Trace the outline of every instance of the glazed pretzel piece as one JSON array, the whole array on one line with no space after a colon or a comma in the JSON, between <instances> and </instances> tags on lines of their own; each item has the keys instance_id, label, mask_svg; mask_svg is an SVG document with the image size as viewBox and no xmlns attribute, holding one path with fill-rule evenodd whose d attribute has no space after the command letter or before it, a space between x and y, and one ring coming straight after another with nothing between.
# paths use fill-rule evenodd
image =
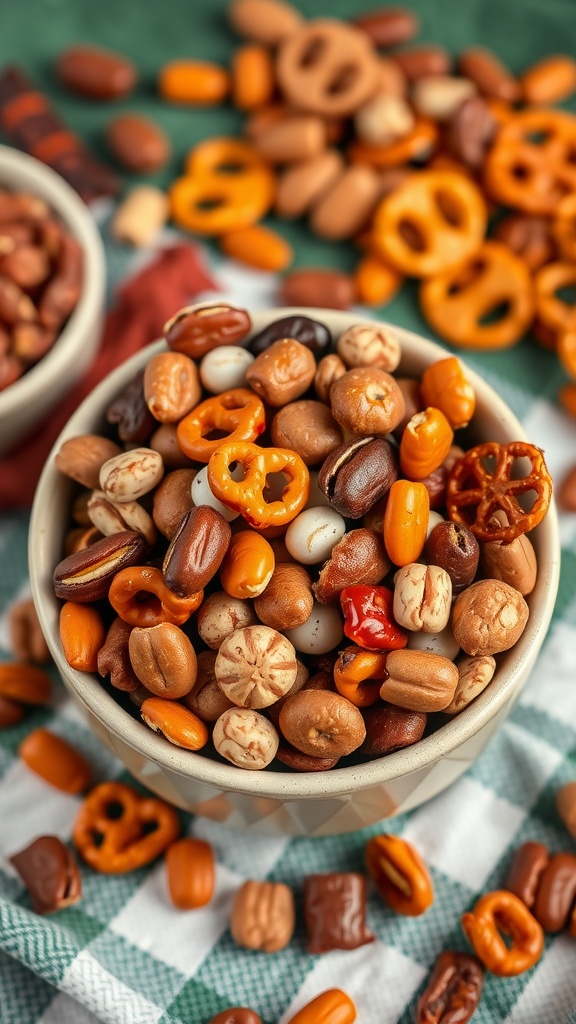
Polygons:
<instances>
[{"instance_id":1,"label":"glazed pretzel piece","mask_svg":"<svg viewBox=\"0 0 576 1024\"><path fill-rule=\"evenodd\" d=\"M554 215L559 202L568 194L576 191L576 117L566 112L547 109L528 109L520 112L501 125L485 165L485 183L488 193L501 204L533 214Z\"/></svg>"},{"instance_id":2,"label":"glazed pretzel piece","mask_svg":"<svg viewBox=\"0 0 576 1024\"><path fill-rule=\"evenodd\" d=\"M543 949L544 937L542 928L519 897L506 890L499 890L482 895L471 912L462 914L462 927L476 954L487 969L497 976L508 977L520 974L532 967L539 960ZM511 937L511 945L507 946L500 931Z\"/></svg>"},{"instance_id":3,"label":"glazed pretzel piece","mask_svg":"<svg viewBox=\"0 0 576 1024\"><path fill-rule=\"evenodd\" d=\"M576 283L576 264L568 262L552 262L542 267L536 274L534 280L534 286L536 302L536 314L540 327L546 332L550 332L557 344L560 335L568 331L576 330L576 305L565 302L558 294L559 290L566 287L574 287Z\"/></svg>"},{"instance_id":4,"label":"glazed pretzel piece","mask_svg":"<svg viewBox=\"0 0 576 1024\"><path fill-rule=\"evenodd\" d=\"M380 72L379 63L368 35L352 26L333 19L316 19L290 35L279 50L277 65L278 82L287 101L297 109L309 111L323 116L344 117L352 114L376 91Z\"/></svg>"},{"instance_id":5,"label":"glazed pretzel piece","mask_svg":"<svg viewBox=\"0 0 576 1024\"><path fill-rule=\"evenodd\" d=\"M96 871L107 874L122 874L148 864L157 857L178 837L180 829L178 815L174 809L159 799L142 796L129 786L118 782L106 782L95 787L81 806L73 828L73 843L85 862Z\"/></svg>"},{"instance_id":6,"label":"glazed pretzel piece","mask_svg":"<svg viewBox=\"0 0 576 1024\"><path fill-rule=\"evenodd\" d=\"M249 442L222 443L212 455L208 464L208 479L210 487L215 496L228 507L239 513L256 529L286 525L302 510L308 498L309 490L309 475L307 467L296 453L288 449L276 448L263 449ZM268 501L266 495L268 475L281 473L288 479L279 499ZM245 474L240 482L234 481L230 468L235 463L240 464Z\"/></svg>"},{"instance_id":7,"label":"glazed pretzel piece","mask_svg":"<svg viewBox=\"0 0 576 1024\"><path fill-rule=\"evenodd\" d=\"M479 540L509 542L536 527L544 517L549 507L552 495L552 481L541 450L528 442L519 441L501 445L496 442L488 442L471 449L455 463L448 477L446 496L446 502L449 518L468 527ZM528 458L531 464L530 473L520 478L514 478L512 474L516 460ZM519 496L534 491L536 496L530 510L526 511L519 502ZM497 511L504 511L507 522L503 525L493 518ZM493 470L486 467L485 460L494 460Z\"/></svg>"},{"instance_id":8,"label":"glazed pretzel piece","mask_svg":"<svg viewBox=\"0 0 576 1024\"><path fill-rule=\"evenodd\" d=\"M264 406L259 397L247 388L236 388L207 399L181 420L177 429L177 436L180 447L188 457L201 462L208 462L214 451L224 442L246 441L254 442L266 427ZM214 431L225 432L227 436L209 440L208 435Z\"/></svg>"},{"instance_id":9,"label":"glazed pretzel piece","mask_svg":"<svg viewBox=\"0 0 576 1024\"><path fill-rule=\"evenodd\" d=\"M487 214L485 202L478 188L472 180L456 171L417 171L383 200L375 215L373 230L373 243L377 253L406 275L418 277L429 277L458 266L476 253L481 246L486 226Z\"/></svg>"},{"instance_id":10,"label":"glazed pretzel piece","mask_svg":"<svg viewBox=\"0 0 576 1024\"><path fill-rule=\"evenodd\" d=\"M533 284L526 264L500 242L486 241L472 258L463 265L422 282L419 296L421 309L429 325L445 339L460 348L497 351L510 347L520 340L530 325L534 312ZM502 307L504 313L493 322L482 322L489 314Z\"/></svg>"},{"instance_id":11,"label":"glazed pretzel piece","mask_svg":"<svg viewBox=\"0 0 576 1024\"><path fill-rule=\"evenodd\" d=\"M222 234L249 226L259 220L273 204L275 193L275 180L272 172L249 142L226 137L209 139L195 147L188 156L184 176L176 181L170 189L172 215L179 225L197 234L209 236Z\"/></svg>"}]
</instances>

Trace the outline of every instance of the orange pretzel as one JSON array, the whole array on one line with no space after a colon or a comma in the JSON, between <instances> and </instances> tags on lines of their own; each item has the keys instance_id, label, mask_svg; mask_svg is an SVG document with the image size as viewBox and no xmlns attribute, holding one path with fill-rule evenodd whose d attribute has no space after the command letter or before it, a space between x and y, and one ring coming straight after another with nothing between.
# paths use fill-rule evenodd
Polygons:
<instances>
[{"instance_id":1,"label":"orange pretzel","mask_svg":"<svg viewBox=\"0 0 576 1024\"><path fill-rule=\"evenodd\" d=\"M522 441L501 445L496 442L488 442L471 449L453 465L448 478L446 493L446 505L449 518L468 527L478 539L485 541L500 541L505 544L534 528L544 517L550 504L552 493L552 482L541 449ZM529 474L517 479L511 476L516 460L525 458L531 462L531 470ZM531 511L526 511L519 502L518 497L529 492L537 492ZM506 515L507 523L496 525L493 520L494 513L501 509ZM492 469L487 468L484 462L488 459L495 463Z\"/></svg>"},{"instance_id":2,"label":"orange pretzel","mask_svg":"<svg viewBox=\"0 0 576 1024\"><path fill-rule=\"evenodd\" d=\"M379 168L385 168L401 166L412 161L423 160L427 159L437 146L439 135L437 126L434 122L423 119L417 119L409 132L401 138L394 142L386 144L373 144L357 141L351 144L348 151L348 155L352 163L366 163Z\"/></svg>"},{"instance_id":3,"label":"orange pretzel","mask_svg":"<svg viewBox=\"0 0 576 1024\"><path fill-rule=\"evenodd\" d=\"M305 507L309 492L309 472L302 459L293 451L280 448L261 448L249 442L237 442L220 445L211 457L208 466L208 482L215 496L229 508L239 513L256 529L289 523ZM265 494L268 474L281 474L289 479L279 500L267 501ZM232 477L229 466L234 463L239 463L245 473L243 479L237 483Z\"/></svg>"},{"instance_id":4,"label":"orange pretzel","mask_svg":"<svg viewBox=\"0 0 576 1024\"><path fill-rule=\"evenodd\" d=\"M417 277L428 277L458 266L477 252L483 240L487 218L486 204L479 189L471 179L454 171L427 171L413 174L383 200L376 212L373 227L373 242L376 252L405 274Z\"/></svg>"},{"instance_id":5,"label":"orange pretzel","mask_svg":"<svg viewBox=\"0 0 576 1024\"><path fill-rule=\"evenodd\" d=\"M519 341L529 326L534 312L533 288L530 274L524 262L499 242L486 241L475 255L464 265L422 282L419 295L421 309L429 325L447 341L464 349L498 350L510 347ZM494 323L481 323L488 314L502 306L506 307L502 315Z\"/></svg>"},{"instance_id":6,"label":"orange pretzel","mask_svg":"<svg viewBox=\"0 0 576 1024\"><path fill-rule=\"evenodd\" d=\"M576 285L576 265L568 262L553 262L543 267L535 274L534 283L536 303L536 313L539 323L545 331L551 331L557 341L560 334L576 328L576 305L572 305L565 302L557 295L558 290L564 287Z\"/></svg>"},{"instance_id":7,"label":"orange pretzel","mask_svg":"<svg viewBox=\"0 0 576 1024\"><path fill-rule=\"evenodd\" d=\"M431 879L425 864L413 846L405 840L393 835L379 835L368 841L365 851L366 868L374 880L380 894L397 913L408 916L418 916L425 912L433 901L433 891Z\"/></svg>"},{"instance_id":8,"label":"orange pretzel","mask_svg":"<svg viewBox=\"0 0 576 1024\"><path fill-rule=\"evenodd\" d=\"M374 704L378 701L381 684L388 676L386 665L387 655L380 652L369 651L356 646L349 646L340 652L334 668L334 679L337 691L357 707L366 707Z\"/></svg>"},{"instance_id":9,"label":"orange pretzel","mask_svg":"<svg viewBox=\"0 0 576 1024\"><path fill-rule=\"evenodd\" d=\"M178 815L174 809L159 799L141 796L131 786L118 782L105 782L95 787L82 804L73 827L73 843L85 862L96 871L107 874L122 874L139 868L153 861L178 837L180 829Z\"/></svg>"},{"instance_id":10,"label":"orange pretzel","mask_svg":"<svg viewBox=\"0 0 576 1024\"><path fill-rule=\"evenodd\" d=\"M568 261L576 262L576 192L567 195L558 203L552 225L552 235L559 248L561 256Z\"/></svg>"},{"instance_id":11,"label":"orange pretzel","mask_svg":"<svg viewBox=\"0 0 576 1024\"><path fill-rule=\"evenodd\" d=\"M233 443L237 441L254 441L264 430L266 425L264 405L255 393L245 388L237 388L212 397L201 403L178 424L177 433L178 445L189 458L202 462L208 462L214 451L223 443ZM213 431L225 432L226 436L212 440L207 437Z\"/></svg>"},{"instance_id":12,"label":"orange pretzel","mask_svg":"<svg viewBox=\"0 0 576 1024\"><path fill-rule=\"evenodd\" d=\"M479 899L472 912L464 913L461 919L463 929L476 954L488 970L499 976L508 977L520 974L532 967L540 958L543 948L543 929L517 895L505 890L498 890L486 894ZM511 937L512 943L509 948L500 935L500 931Z\"/></svg>"},{"instance_id":13,"label":"orange pretzel","mask_svg":"<svg viewBox=\"0 0 576 1024\"><path fill-rule=\"evenodd\" d=\"M251 143L226 137L209 139L195 147L187 158L185 175L174 183L170 190L172 216L179 225L197 234L210 236L223 234L249 226L264 216L275 199L275 177Z\"/></svg>"},{"instance_id":14,"label":"orange pretzel","mask_svg":"<svg viewBox=\"0 0 576 1024\"><path fill-rule=\"evenodd\" d=\"M554 215L558 204L567 193L576 191L576 165L572 157L576 149L576 117L566 112L548 109L528 109L520 112L501 125L485 163L485 185L490 195L504 205L534 214Z\"/></svg>"},{"instance_id":15,"label":"orange pretzel","mask_svg":"<svg viewBox=\"0 0 576 1024\"><path fill-rule=\"evenodd\" d=\"M203 599L203 591L198 592L187 598L180 598L167 587L160 569L150 566L132 566L117 573L112 582L108 595L110 603L120 618L131 625L147 628L166 622L181 626L200 605Z\"/></svg>"}]
</instances>

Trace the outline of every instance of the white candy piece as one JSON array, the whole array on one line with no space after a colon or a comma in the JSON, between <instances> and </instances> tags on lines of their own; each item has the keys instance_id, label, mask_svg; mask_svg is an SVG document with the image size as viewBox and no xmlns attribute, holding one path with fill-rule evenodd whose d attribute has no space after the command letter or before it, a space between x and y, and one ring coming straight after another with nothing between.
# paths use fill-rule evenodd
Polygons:
<instances>
[{"instance_id":1,"label":"white candy piece","mask_svg":"<svg viewBox=\"0 0 576 1024\"><path fill-rule=\"evenodd\" d=\"M285 536L285 543L289 552L295 560L305 565L312 565L328 559L335 544L341 540L346 531L346 524L344 518L333 509L325 507L312 507L304 510L291 522Z\"/></svg>"},{"instance_id":2,"label":"white candy piece","mask_svg":"<svg viewBox=\"0 0 576 1024\"><path fill-rule=\"evenodd\" d=\"M453 661L459 653L460 648L454 637L451 627L448 625L441 631L437 633L426 633L423 631L413 632L409 632L408 638L407 649L414 650L440 655Z\"/></svg>"},{"instance_id":3,"label":"white candy piece","mask_svg":"<svg viewBox=\"0 0 576 1024\"><path fill-rule=\"evenodd\" d=\"M205 355L200 363L199 372L202 383L207 390L214 394L220 394L226 391L246 386L246 373L255 358L250 352L240 346L222 346L212 350Z\"/></svg>"},{"instance_id":4,"label":"white candy piece","mask_svg":"<svg viewBox=\"0 0 576 1024\"><path fill-rule=\"evenodd\" d=\"M427 529L426 534L426 540L428 539L432 531L436 526L445 521L443 517L437 512L432 510L429 513ZM419 561L425 561L420 558Z\"/></svg>"},{"instance_id":5,"label":"white candy piece","mask_svg":"<svg viewBox=\"0 0 576 1024\"><path fill-rule=\"evenodd\" d=\"M285 631L285 635L297 651L307 654L319 655L327 653L339 645L343 637L343 624L340 612L337 607L324 605L314 602L311 614L306 622L294 629Z\"/></svg>"},{"instance_id":6,"label":"white candy piece","mask_svg":"<svg viewBox=\"0 0 576 1024\"><path fill-rule=\"evenodd\" d=\"M191 489L191 494L192 500L195 506L207 505L220 512L223 517L226 521L230 522L237 518L240 514L226 507L213 493L209 485L207 476L208 472L208 466L204 466L197 474L192 482ZM240 474L236 479L241 479L243 469L239 466ZM234 470L232 477L239 470Z\"/></svg>"}]
</instances>

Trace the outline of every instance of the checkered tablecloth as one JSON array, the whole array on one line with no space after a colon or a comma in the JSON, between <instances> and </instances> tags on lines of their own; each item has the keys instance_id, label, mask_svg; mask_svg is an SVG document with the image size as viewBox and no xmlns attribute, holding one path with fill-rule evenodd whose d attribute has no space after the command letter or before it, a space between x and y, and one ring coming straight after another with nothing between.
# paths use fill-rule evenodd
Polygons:
<instances>
[{"instance_id":1,"label":"checkered tablecloth","mask_svg":"<svg viewBox=\"0 0 576 1024\"><path fill-rule=\"evenodd\" d=\"M451 788L421 808L391 821L385 828L413 841L431 868L436 900L426 916L415 920L398 918L371 892L367 919L377 941L355 951L307 956L301 924L286 950L273 956L237 949L227 927L235 891L246 878L281 880L294 888L299 902L304 876L312 872L362 870L364 842L380 828L330 838L283 840L248 836L202 819L182 815L183 832L212 842L218 863L216 893L209 907L191 912L178 911L169 902L163 862L119 878L101 876L84 867L82 902L45 919L32 914L27 893L6 859L40 834L53 833L68 841L80 800L56 791L29 772L16 755L19 742L30 728L45 724L86 753L97 779L130 777L89 732L60 685L49 708L33 711L20 726L0 732L0 1023L7 1024L203 1024L230 1005L247 1005L259 1012L265 1024L285 1024L296 1010L325 988L342 986L357 1002L359 1024L406 1024L413 1020L415 1003L435 958L443 948L468 949L458 921L482 891L501 886L513 849L528 839L543 841L556 851L574 848L554 809L556 788L576 776L576 516L562 516L563 568L554 621L536 667L513 714L472 769ZM522 421L531 439L544 448L555 478L576 459L576 428L552 402L560 374L553 356L528 342L508 353L467 359L500 392ZM525 975L505 981L489 976L475 1021L479 1024L565 1024L576 1021L576 941L565 934L548 941L540 963ZM0 658L10 658L6 614L12 601L28 594L25 514L0 515ZM255 308L273 303L275 279L222 263L215 268L218 282L232 300ZM386 309L386 317L422 331L413 303L404 299L401 307ZM113 281L132 269L124 252L112 249L108 254Z\"/></svg>"}]
</instances>

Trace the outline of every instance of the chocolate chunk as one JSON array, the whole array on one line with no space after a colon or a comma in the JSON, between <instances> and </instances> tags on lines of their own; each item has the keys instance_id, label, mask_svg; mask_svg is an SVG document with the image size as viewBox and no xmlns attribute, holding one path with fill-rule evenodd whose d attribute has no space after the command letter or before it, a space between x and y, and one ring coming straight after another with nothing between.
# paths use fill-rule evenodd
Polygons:
<instances>
[{"instance_id":1,"label":"chocolate chunk","mask_svg":"<svg viewBox=\"0 0 576 1024\"><path fill-rule=\"evenodd\" d=\"M332 873L307 876L304 885L304 912L307 935L307 951L313 955L338 949L349 950L374 941L374 937L366 927L365 921L366 899L366 880L360 873Z\"/></svg>"},{"instance_id":2,"label":"chocolate chunk","mask_svg":"<svg viewBox=\"0 0 576 1024\"><path fill-rule=\"evenodd\" d=\"M72 854L59 838L52 836L41 836L28 847L11 857L10 860L26 885L29 891L34 911L39 914L47 914L78 902L81 897L81 879L78 867Z\"/></svg>"}]
</instances>

